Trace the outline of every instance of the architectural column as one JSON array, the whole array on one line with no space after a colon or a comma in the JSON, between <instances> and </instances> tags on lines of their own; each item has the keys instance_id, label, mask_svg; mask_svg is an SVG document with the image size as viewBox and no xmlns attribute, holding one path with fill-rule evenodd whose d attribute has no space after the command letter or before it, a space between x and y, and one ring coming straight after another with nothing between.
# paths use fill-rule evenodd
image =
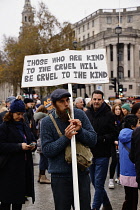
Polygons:
<instances>
[{"instance_id":1,"label":"architectural column","mask_svg":"<svg viewBox=\"0 0 140 210\"><path fill-rule=\"evenodd\" d=\"M128 77L128 51L127 44L124 44L124 78Z\"/></svg>"},{"instance_id":2,"label":"architectural column","mask_svg":"<svg viewBox=\"0 0 140 210\"><path fill-rule=\"evenodd\" d=\"M113 45L113 77L115 77L116 79L117 75L117 45Z\"/></svg>"},{"instance_id":3,"label":"architectural column","mask_svg":"<svg viewBox=\"0 0 140 210\"><path fill-rule=\"evenodd\" d=\"M80 89L78 87L77 92L77 97L81 97Z\"/></svg>"},{"instance_id":4,"label":"architectural column","mask_svg":"<svg viewBox=\"0 0 140 210\"><path fill-rule=\"evenodd\" d=\"M95 85L91 84L91 96L94 90L94 86Z\"/></svg>"},{"instance_id":5,"label":"architectural column","mask_svg":"<svg viewBox=\"0 0 140 210\"><path fill-rule=\"evenodd\" d=\"M85 87L86 93L89 97L89 85L86 84Z\"/></svg>"},{"instance_id":6,"label":"architectural column","mask_svg":"<svg viewBox=\"0 0 140 210\"><path fill-rule=\"evenodd\" d=\"M130 48L130 75L132 79L134 76L134 47L131 43Z\"/></svg>"},{"instance_id":7,"label":"architectural column","mask_svg":"<svg viewBox=\"0 0 140 210\"><path fill-rule=\"evenodd\" d=\"M85 98L85 88L81 88L81 97L84 98Z\"/></svg>"},{"instance_id":8,"label":"architectural column","mask_svg":"<svg viewBox=\"0 0 140 210\"><path fill-rule=\"evenodd\" d=\"M106 47L107 51L107 64L109 79L111 77L110 66L110 45Z\"/></svg>"}]
</instances>

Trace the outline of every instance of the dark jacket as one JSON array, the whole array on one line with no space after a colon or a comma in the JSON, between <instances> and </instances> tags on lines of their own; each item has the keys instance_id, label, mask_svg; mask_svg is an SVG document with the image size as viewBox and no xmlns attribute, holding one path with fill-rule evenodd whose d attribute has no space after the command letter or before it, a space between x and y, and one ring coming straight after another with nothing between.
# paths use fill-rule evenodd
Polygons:
<instances>
[{"instance_id":1,"label":"dark jacket","mask_svg":"<svg viewBox=\"0 0 140 210\"><path fill-rule=\"evenodd\" d=\"M4 154L10 157L4 167L0 170L0 200L1 202L10 203L24 203L25 199L25 195L26 196L32 197L34 203L35 198L34 193L34 182L33 167L32 152L28 150L29 151L23 151L22 148L23 137L20 133L15 125L15 124L8 122L3 122L0 126L0 154ZM34 141L34 138L31 132L29 127L24 124L24 129L26 137L27 143L28 144Z\"/></svg>"},{"instance_id":2,"label":"dark jacket","mask_svg":"<svg viewBox=\"0 0 140 210\"><path fill-rule=\"evenodd\" d=\"M93 127L97 134L97 144L96 144L94 149L92 150L94 158L95 157L110 157L111 155L111 145L116 137L117 137L117 131L115 127L115 119L113 114L111 111L110 107L104 102L97 112L94 111L93 106L88 110L87 109L86 113Z\"/></svg>"},{"instance_id":3,"label":"dark jacket","mask_svg":"<svg viewBox=\"0 0 140 210\"><path fill-rule=\"evenodd\" d=\"M138 188L140 189L140 127L139 127L135 129L132 134L131 145L131 149L130 154L129 156L132 162L135 163L136 175L136 180L138 184Z\"/></svg>"}]
</instances>

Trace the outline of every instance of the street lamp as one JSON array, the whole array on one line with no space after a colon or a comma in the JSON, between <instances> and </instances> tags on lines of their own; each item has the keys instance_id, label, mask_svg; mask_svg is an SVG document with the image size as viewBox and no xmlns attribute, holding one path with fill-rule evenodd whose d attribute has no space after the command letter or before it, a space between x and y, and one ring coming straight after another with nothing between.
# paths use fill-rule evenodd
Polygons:
<instances>
[{"instance_id":1,"label":"street lamp","mask_svg":"<svg viewBox=\"0 0 140 210\"><path fill-rule=\"evenodd\" d=\"M116 97L117 95L119 99L119 37L122 32L122 27L121 27L118 25L115 29L115 34L119 35L118 36L117 49L117 80L118 88L116 93Z\"/></svg>"},{"instance_id":2,"label":"street lamp","mask_svg":"<svg viewBox=\"0 0 140 210\"><path fill-rule=\"evenodd\" d=\"M77 47L78 42L76 40L75 39L73 42L73 47L76 51Z\"/></svg>"}]
</instances>

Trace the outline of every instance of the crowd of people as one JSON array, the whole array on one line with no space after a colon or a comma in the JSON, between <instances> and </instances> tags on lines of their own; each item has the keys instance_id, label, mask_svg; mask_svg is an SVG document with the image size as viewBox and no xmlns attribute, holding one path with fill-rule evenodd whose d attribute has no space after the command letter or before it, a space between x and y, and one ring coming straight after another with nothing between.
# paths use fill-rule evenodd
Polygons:
<instances>
[{"instance_id":1,"label":"crowd of people","mask_svg":"<svg viewBox=\"0 0 140 210\"><path fill-rule=\"evenodd\" d=\"M91 98L85 98L79 97L74 100L74 109L71 111L70 99L71 95L66 89L56 89L51 94L51 101L53 108L51 112L47 110L47 106L42 105L40 100L35 101L29 97L24 99L20 96L10 96L0 104L0 210L10 210L12 205L12 210L21 210L28 197L31 197L33 203L35 202L34 183L34 175L32 153L37 151L39 154L38 184L51 184L55 207L55 210L70 210L74 205L73 184L72 165L66 159L66 148L71 145L71 139L75 136L76 141L90 149L93 156L92 163L89 167L81 168L78 166L79 201L80 205L80 210L99 210L102 206L102 210L112 210L113 208L105 187L105 182L107 178L107 174L109 171L108 189L115 189L115 182L124 186L125 201L122 205L122 210L137 210L138 206L138 192L140 188L140 169L139 165L140 159L140 145L139 141L140 131L140 103L131 104L127 103L122 104L121 99L116 99L111 107L104 99L104 93L99 90L95 90L92 94ZM90 183L92 183L94 190L93 198L91 198L90 189ZM51 180L46 177L46 171L51 174ZM72 117L74 113L74 120Z\"/></svg>"}]
</instances>

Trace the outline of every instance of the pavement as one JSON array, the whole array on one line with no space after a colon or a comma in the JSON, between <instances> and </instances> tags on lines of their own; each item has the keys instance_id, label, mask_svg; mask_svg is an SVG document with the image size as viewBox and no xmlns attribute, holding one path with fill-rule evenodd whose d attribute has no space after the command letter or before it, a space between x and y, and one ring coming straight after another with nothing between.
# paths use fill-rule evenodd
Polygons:
<instances>
[{"instance_id":1,"label":"pavement","mask_svg":"<svg viewBox=\"0 0 140 210\"><path fill-rule=\"evenodd\" d=\"M35 201L34 205L29 197L28 199L29 199L23 206L23 210L54 210L54 204L53 197L50 184L41 184L37 182L39 169L38 170L39 166L38 164L39 162L39 154L35 152L35 154L33 154L34 166L34 171L35 189ZM109 178L107 177L105 188L109 197L111 203L113 208L113 210L121 210L123 202L124 202L124 190L123 186L116 184L115 185L115 189L108 189L108 180ZM94 190L92 184L91 185L91 194L93 200ZM47 178L50 178L50 174L46 173ZM138 210L140 210L140 206L139 205Z\"/></svg>"}]
</instances>

